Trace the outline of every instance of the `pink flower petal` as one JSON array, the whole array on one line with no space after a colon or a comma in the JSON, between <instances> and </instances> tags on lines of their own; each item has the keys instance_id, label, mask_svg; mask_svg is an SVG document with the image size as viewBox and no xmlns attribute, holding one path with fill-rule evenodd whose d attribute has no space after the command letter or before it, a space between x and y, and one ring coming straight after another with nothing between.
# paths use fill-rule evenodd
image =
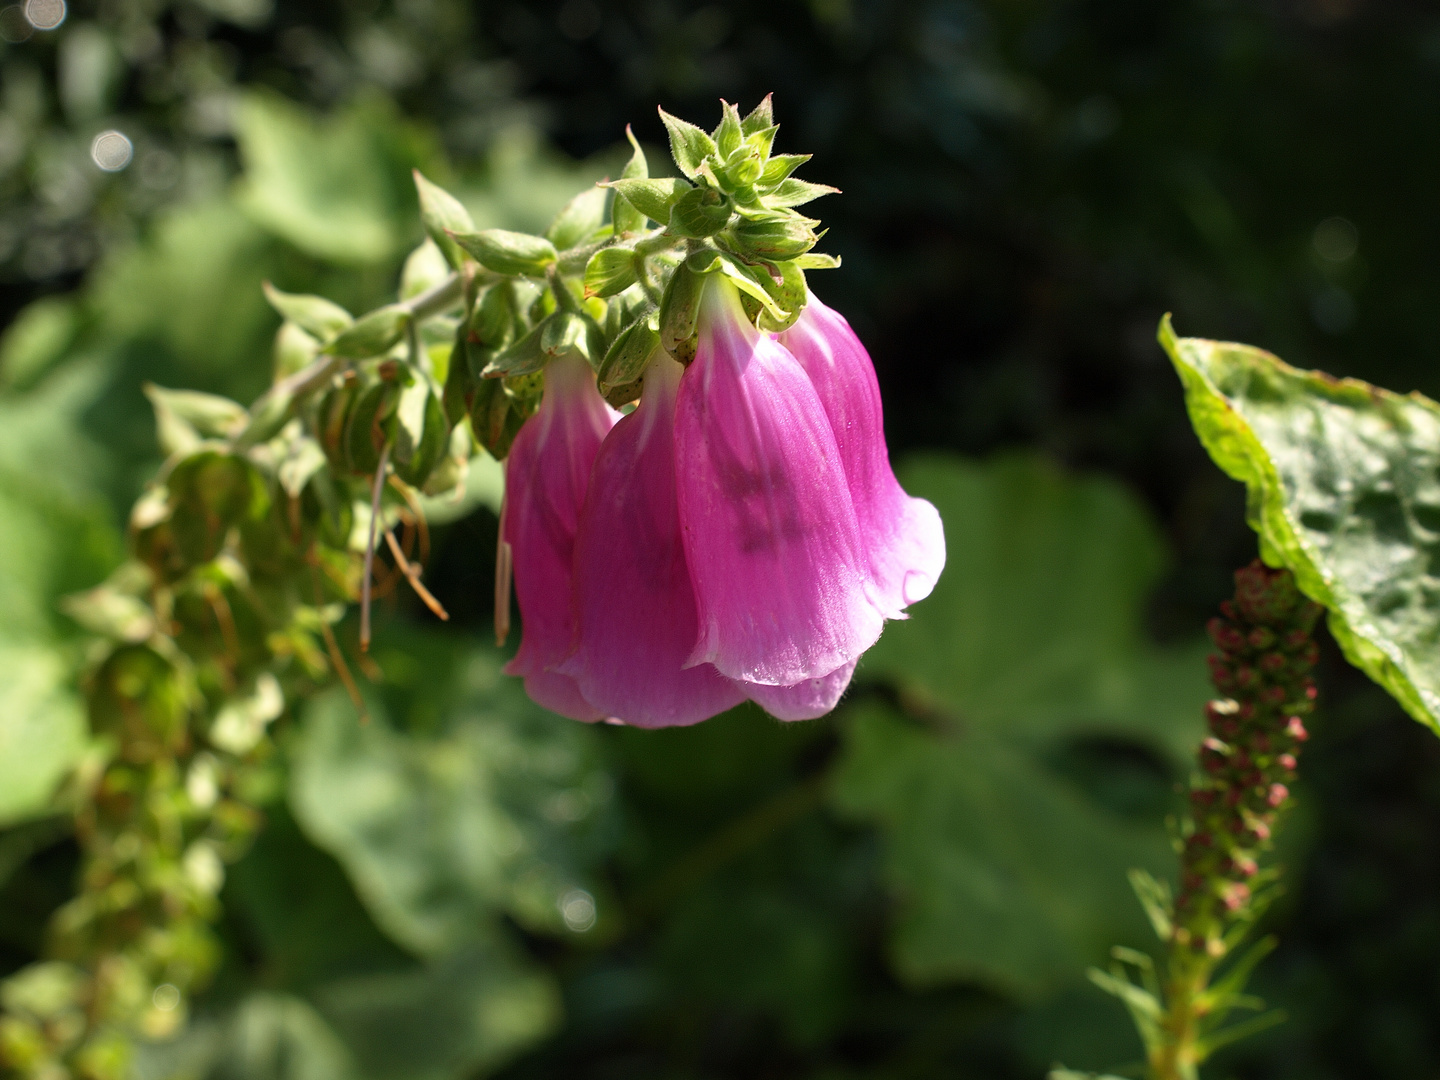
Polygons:
<instances>
[{"instance_id":1,"label":"pink flower petal","mask_svg":"<svg viewBox=\"0 0 1440 1080\"><path fill-rule=\"evenodd\" d=\"M538 703L568 717L592 722L605 714L587 703L572 678L550 670L568 656L574 644L575 624L572 602L572 565L576 529L592 467L602 440L619 417L600 397L590 370L583 360L567 358L552 361L545 370L545 390L539 410L520 428L506 461L505 540L512 544L515 588L522 617L522 638L519 650L504 671L525 677L526 691Z\"/></svg>"},{"instance_id":2,"label":"pink flower petal","mask_svg":"<svg viewBox=\"0 0 1440 1080\"><path fill-rule=\"evenodd\" d=\"M894 476L885 442L881 399L873 364L865 348L842 315L824 305L812 292L807 305L794 326L779 338L808 374L822 403L839 448L862 537L867 541L875 600L888 618L903 618L904 607L929 596L945 564L946 552L943 528L938 512L930 502L906 495Z\"/></svg>"},{"instance_id":3,"label":"pink flower petal","mask_svg":"<svg viewBox=\"0 0 1440 1080\"><path fill-rule=\"evenodd\" d=\"M849 685L857 662L851 661L829 675L805 681L790 687L782 687L751 683L741 684L749 697L771 715L783 721L793 721L815 719L832 711Z\"/></svg>"},{"instance_id":4,"label":"pink flower petal","mask_svg":"<svg viewBox=\"0 0 1440 1080\"><path fill-rule=\"evenodd\" d=\"M677 493L684 543L699 614L699 636L687 664L713 663L724 676L784 687L826 675L854 660L878 638L884 617L867 594L870 570L835 439L810 378L782 345L757 331L745 317L735 288L716 273L704 288L697 354L680 383L676 428Z\"/></svg>"},{"instance_id":5,"label":"pink flower petal","mask_svg":"<svg viewBox=\"0 0 1440 1080\"><path fill-rule=\"evenodd\" d=\"M681 539L675 485L674 433L676 397L683 367L662 352L647 366L641 403L633 413L621 419L602 444L592 472L575 546L575 593L579 632L576 653L558 670L574 677L587 702L630 725L649 728L694 724L744 701L742 690L708 664L684 668L697 634L696 606Z\"/></svg>"}]
</instances>

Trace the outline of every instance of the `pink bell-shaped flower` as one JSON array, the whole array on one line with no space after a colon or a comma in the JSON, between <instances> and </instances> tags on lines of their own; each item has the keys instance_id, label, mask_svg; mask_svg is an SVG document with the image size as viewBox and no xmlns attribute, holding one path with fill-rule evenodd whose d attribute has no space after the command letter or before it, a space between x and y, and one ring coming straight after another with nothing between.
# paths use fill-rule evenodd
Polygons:
<instances>
[{"instance_id":1,"label":"pink bell-shaped flower","mask_svg":"<svg viewBox=\"0 0 1440 1080\"><path fill-rule=\"evenodd\" d=\"M804 369L817 392L836 440L862 537L867 546L873 599L887 618L904 618L903 608L930 595L946 562L945 538L940 516L931 502L908 496L899 485L890 464L884 436L881 398L872 360L844 317L822 303L812 292L800 318L778 338Z\"/></svg>"},{"instance_id":2,"label":"pink bell-shaped flower","mask_svg":"<svg viewBox=\"0 0 1440 1080\"><path fill-rule=\"evenodd\" d=\"M730 679L792 689L815 708L819 683L852 664L879 636L885 615L871 594L870 543L862 536L839 449L820 397L800 364L777 340L758 332L745 316L735 287L717 272L706 282L702 295L696 356L679 383L676 426L676 482L682 537L697 606L698 636L686 666L710 663Z\"/></svg>"},{"instance_id":3,"label":"pink bell-shaped flower","mask_svg":"<svg viewBox=\"0 0 1440 1080\"><path fill-rule=\"evenodd\" d=\"M527 694L540 705L577 720L595 721L606 714L586 701L573 678L554 670L572 651L576 630L572 601L573 556L578 522L594 462L602 441L619 418L598 393L590 367L582 358L561 357L545 368L545 386L539 411L525 422L515 439L506 462L506 501L502 539L512 546L515 587L523 620L521 646L504 671L524 677Z\"/></svg>"},{"instance_id":4,"label":"pink bell-shaped flower","mask_svg":"<svg viewBox=\"0 0 1440 1080\"><path fill-rule=\"evenodd\" d=\"M639 728L694 724L739 704L745 697L737 683L725 678L709 663L684 667L694 647L698 626L695 599L681 539L675 484L675 407L683 366L659 351L646 367L642 397L636 411L620 420L606 438L595 462L575 544L575 592L578 629L576 652L559 670L573 677L585 699L606 714Z\"/></svg>"}]
</instances>

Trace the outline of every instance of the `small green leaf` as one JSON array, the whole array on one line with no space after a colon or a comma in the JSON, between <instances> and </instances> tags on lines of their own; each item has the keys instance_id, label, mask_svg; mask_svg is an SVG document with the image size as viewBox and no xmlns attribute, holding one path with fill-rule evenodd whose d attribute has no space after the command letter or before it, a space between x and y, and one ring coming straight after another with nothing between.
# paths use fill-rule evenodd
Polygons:
<instances>
[{"instance_id":1,"label":"small green leaf","mask_svg":"<svg viewBox=\"0 0 1440 1080\"><path fill-rule=\"evenodd\" d=\"M610 297L623 291L637 281L636 253L628 246L618 245L600 249L590 259L585 269L584 284L586 296Z\"/></svg>"},{"instance_id":2,"label":"small green leaf","mask_svg":"<svg viewBox=\"0 0 1440 1080\"><path fill-rule=\"evenodd\" d=\"M407 257L402 269L399 295L401 300L409 300L424 293L445 281L449 274L449 264L443 250L433 239L428 238Z\"/></svg>"},{"instance_id":3,"label":"small green leaf","mask_svg":"<svg viewBox=\"0 0 1440 1080\"><path fill-rule=\"evenodd\" d=\"M266 298L271 305L283 318L296 324L320 341L328 340L353 323L353 317L342 307L323 297L312 295L284 293L266 281L261 285Z\"/></svg>"},{"instance_id":4,"label":"small green leaf","mask_svg":"<svg viewBox=\"0 0 1440 1080\"><path fill-rule=\"evenodd\" d=\"M730 201L723 195L708 187L697 187L682 193L675 201L671 209L669 221L669 231L675 235L701 240L722 230L730 220L732 213Z\"/></svg>"},{"instance_id":5,"label":"small green leaf","mask_svg":"<svg viewBox=\"0 0 1440 1080\"><path fill-rule=\"evenodd\" d=\"M597 185L582 192L563 207L547 229L545 235L559 250L567 250L583 242L602 226L608 190Z\"/></svg>"},{"instance_id":6,"label":"small green leaf","mask_svg":"<svg viewBox=\"0 0 1440 1080\"><path fill-rule=\"evenodd\" d=\"M776 127L773 117L773 95L767 94L765 98L745 117L741 123L742 132L746 137Z\"/></svg>"},{"instance_id":7,"label":"small green leaf","mask_svg":"<svg viewBox=\"0 0 1440 1080\"><path fill-rule=\"evenodd\" d=\"M841 261L839 257L811 251L799 256L793 260L796 266L803 270L824 269L835 269L840 267Z\"/></svg>"},{"instance_id":8,"label":"small green leaf","mask_svg":"<svg viewBox=\"0 0 1440 1080\"><path fill-rule=\"evenodd\" d=\"M712 137L721 158L727 158L741 146L744 133L738 111L735 105L722 100L722 119Z\"/></svg>"},{"instance_id":9,"label":"small green leaf","mask_svg":"<svg viewBox=\"0 0 1440 1080\"><path fill-rule=\"evenodd\" d=\"M1159 333L1183 384L1190 418L1203 444L1223 471L1248 486L1247 519L1259 537L1265 562L1291 569L1302 592L1329 610L1329 628L1348 659L1386 689L1415 718L1440 734L1440 611L1434 567L1440 548L1434 538L1440 527L1440 405L1416 392L1403 396L1361 382L1293 368L1267 352L1245 345L1176 337L1166 316Z\"/></svg>"},{"instance_id":10,"label":"small green leaf","mask_svg":"<svg viewBox=\"0 0 1440 1080\"><path fill-rule=\"evenodd\" d=\"M758 185L764 190L778 185L783 181L801 165L810 160L813 155L803 154L772 155L767 162Z\"/></svg>"},{"instance_id":11,"label":"small green leaf","mask_svg":"<svg viewBox=\"0 0 1440 1080\"><path fill-rule=\"evenodd\" d=\"M450 234L474 232L474 224L468 211L458 199L424 177L418 169L412 171L419 201L421 220L428 235L439 248L448 264L457 270L464 261L464 254Z\"/></svg>"},{"instance_id":12,"label":"small green leaf","mask_svg":"<svg viewBox=\"0 0 1440 1080\"><path fill-rule=\"evenodd\" d=\"M826 194L839 193L840 189L828 185L812 183L792 178L783 180L771 191L764 195L763 200L764 204L773 208L785 208L803 205Z\"/></svg>"},{"instance_id":13,"label":"small green leaf","mask_svg":"<svg viewBox=\"0 0 1440 1080\"><path fill-rule=\"evenodd\" d=\"M714 140L700 128L665 112L663 108L658 110L669 135L673 159L685 176L694 180L707 158L715 154L717 150Z\"/></svg>"},{"instance_id":14,"label":"small green leaf","mask_svg":"<svg viewBox=\"0 0 1440 1080\"><path fill-rule=\"evenodd\" d=\"M166 389L147 382L143 388L156 413L157 435L162 451L167 455L192 451L202 440L232 438L240 433L248 423L249 414L241 405L227 398L195 391Z\"/></svg>"},{"instance_id":15,"label":"small green leaf","mask_svg":"<svg viewBox=\"0 0 1440 1080\"><path fill-rule=\"evenodd\" d=\"M401 305L388 305L368 313L325 344L323 352L346 359L362 359L383 354L399 342L411 320L411 312Z\"/></svg>"},{"instance_id":16,"label":"small green leaf","mask_svg":"<svg viewBox=\"0 0 1440 1080\"><path fill-rule=\"evenodd\" d=\"M451 233L456 242L488 269L500 274L540 276L559 258L555 247L549 240L523 233L500 229L488 229L477 232Z\"/></svg>"},{"instance_id":17,"label":"small green leaf","mask_svg":"<svg viewBox=\"0 0 1440 1080\"><path fill-rule=\"evenodd\" d=\"M630 178L611 182L606 186L610 187L636 211L663 226L669 223L672 206L681 195L691 189L691 185L679 178Z\"/></svg>"},{"instance_id":18,"label":"small green leaf","mask_svg":"<svg viewBox=\"0 0 1440 1080\"><path fill-rule=\"evenodd\" d=\"M616 235L633 232L637 232L645 228L647 216L626 200L618 197L612 200L611 211L612 224ZM648 177L648 163L643 150L636 139L629 125L626 126L626 136L633 149L632 154L621 175L623 179L643 179Z\"/></svg>"}]
</instances>

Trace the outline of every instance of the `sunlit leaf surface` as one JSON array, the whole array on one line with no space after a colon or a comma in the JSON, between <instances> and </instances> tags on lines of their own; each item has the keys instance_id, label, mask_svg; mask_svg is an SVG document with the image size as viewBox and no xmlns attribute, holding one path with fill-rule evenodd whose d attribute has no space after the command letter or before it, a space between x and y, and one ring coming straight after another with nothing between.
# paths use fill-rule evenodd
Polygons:
<instances>
[{"instance_id":1,"label":"sunlit leaf surface","mask_svg":"<svg viewBox=\"0 0 1440 1080\"><path fill-rule=\"evenodd\" d=\"M1210 455L1226 473L1248 485L1248 519L1259 535L1265 561L1292 569L1303 592L1329 609L1329 628L1348 658L1392 694L1413 717L1440 732L1440 405L1417 393L1404 396L1361 382L1293 368L1267 352L1250 346L1174 336L1167 319L1160 333L1184 385L1191 419Z\"/></svg>"}]
</instances>

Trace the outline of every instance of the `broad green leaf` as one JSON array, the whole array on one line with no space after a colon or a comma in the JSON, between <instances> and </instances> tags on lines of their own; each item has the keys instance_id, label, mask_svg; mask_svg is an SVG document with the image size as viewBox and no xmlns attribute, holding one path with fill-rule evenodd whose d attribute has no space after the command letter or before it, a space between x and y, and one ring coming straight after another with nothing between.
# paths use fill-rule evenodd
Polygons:
<instances>
[{"instance_id":1,"label":"broad green leaf","mask_svg":"<svg viewBox=\"0 0 1440 1080\"><path fill-rule=\"evenodd\" d=\"M558 1028L560 1019L559 992L550 976L497 936L476 933L464 947L428 964L402 971L358 976L325 985L313 994L319 1008L353 1053L362 1080L468 1080L489 1072Z\"/></svg>"},{"instance_id":2,"label":"broad green leaf","mask_svg":"<svg viewBox=\"0 0 1440 1080\"><path fill-rule=\"evenodd\" d=\"M589 860L607 813L611 782L595 761L594 732L577 724L562 723L530 702L517 682L500 675L501 656L480 646L407 636L403 645L378 646L374 655L392 684L411 689L396 692L411 734L401 734L376 707L369 724L361 724L344 694L332 693L316 699L307 711L302 734L294 748L290 801L307 835L342 862L378 923L401 944L423 955L436 956L468 940L479 922L505 911L534 929L564 930L560 901L573 890L587 888Z\"/></svg>"},{"instance_id":3,"label":"broad green leaf","mask_svg":"<svg viewBox=\"0 0 1440 1080\"><path fill-rule=\"evenodd\" d=\"M1071 477L1036 457L1003 457L984 464L932 456L912 462L900 477L907 490L936 504L945 523L949 562L932 596L910 608L911 619L893 624L861 665L859 678L893 683L903 710L864 703L850 719L834 790L836 808L879 825L886 844L886 877L900 904L891 947L899 973L915 983L975 980L1019 996L1039 997L1075 980L1118 942L1144 943L1149 932L1126 881L1132 866L1164 875L1173 861L1162 823L1171 791L1200 736L1207 689L1203 644L1163 650L1147 642L1141 630L1144 601L1165 561L1158 532L1134 498L1115 482ZM1155 763L1131 772L1087 751L1098 740Z\"/></svg>"},{"instance_id":4,"label":"broad green leaf","mask_svg":"<svg viewBox=\"0 0 1440 1080\"><path fill-rule=\"evenodd\" d=\"M89 284L87 302L96 320L96 333L106 342L141 341L147 354L162 342L180 371L157 370L148 356L143 376L165 383L220 392L242 401L250 400L268 381L270 373L256 358L264 355L276 321L261 291L262 281L285 272L281 247L231 202L218 200L183 207L161 217L143 242L116 250L99 265Z\"/></svg>"},{"instance_id":5,"label":"broad green leaf","mask_svg":"<svg viewBox=\"0 0 1440 1080\"><path fill-rule=\"evenodd\" d=\"M1440 733L1440 405L1417 393L1403 396L1361 382L1293 368L1267 352L1245 345L1175 337L1167 316L1159 333L1183 383L1191 421L1210 455L1228 475L1247 484L1247 519L1259 535L1262 556L1270 565L1289 567L1303 593L1329 609L1328 627L1349 660L1387 690L1415 718Z\"/></svg>"},{"instance_id":6,"label":"broad green leaf","mask_svg":"<svg viewBox=\"0 0 1440 1080\"><path fill-rule=\"evenodd\" d=\"M11 644L0 642L0 826L46 811L59 782L79 758L85 747L88 731L85 714L73 683L72 667L57 649L43 644Z\"/></svg>"},{"instance_id":7,"label":"broad green leaf","mask_svg":"<svg viewBox=\"0 0 1440 1080\"><path fill-rule=\"evenodd\" d=\"M1183 758L1200 736L1200 708L1209 693L1202 644L1179 650L1159 650L1148 644L1142 629L1144 604L1167 560L1163 540L1141 504L1118 483L1098 477L1073 478L1036 456L1006 456L982 464L937 456L911 460L901 477L906 489L935 503L945 524L948 564L933 595L910 609L910 619L890 625L861 668L869 676L891 679L924 705L1015 736L1044 738L1085 724L1098 733L1128 734L1174 747ZM1152 683L1170 684L1171 690L1155 702Z\"/></svg>"},{"instance_id":8,"label":"broad green leaf","mask_svg":"<svg viewBox=\"0 0 1440 1080\"><path fill-rule=\"evenodd\" d=\"M943 732L930 731L885 706L867 703L854 708L846 720L846 755L834 779L834 803L845 812L878 822L886 839L885 874L899 898L898 922L890 938L893 963L903 979L920 986L958 979L992 986L1018 997L1039 997L1073 980L1118 941L1144 942L1143 916L1128 894L1127 871L1138 865L1161 871L1173 858L1163 829L1120 820L1050 774L1035 757L1002 735L978 728Z\"/></svg>"},{"instance_id":9,"label":"broad green leaf","mask_svg":"<svg viewBox=\"0 0 1440 1080\"><path fill-rule=\"evenodd\" d=\"M251 94L243 99L236 112L237 139L245 169L239 201L257 222L310 255L339 262L374 263L391 257L412 227L414 204L410 171L429 150L393 112L393 108L369 100L322 120L271 94Z\"/></svg>"}]
</instances>

